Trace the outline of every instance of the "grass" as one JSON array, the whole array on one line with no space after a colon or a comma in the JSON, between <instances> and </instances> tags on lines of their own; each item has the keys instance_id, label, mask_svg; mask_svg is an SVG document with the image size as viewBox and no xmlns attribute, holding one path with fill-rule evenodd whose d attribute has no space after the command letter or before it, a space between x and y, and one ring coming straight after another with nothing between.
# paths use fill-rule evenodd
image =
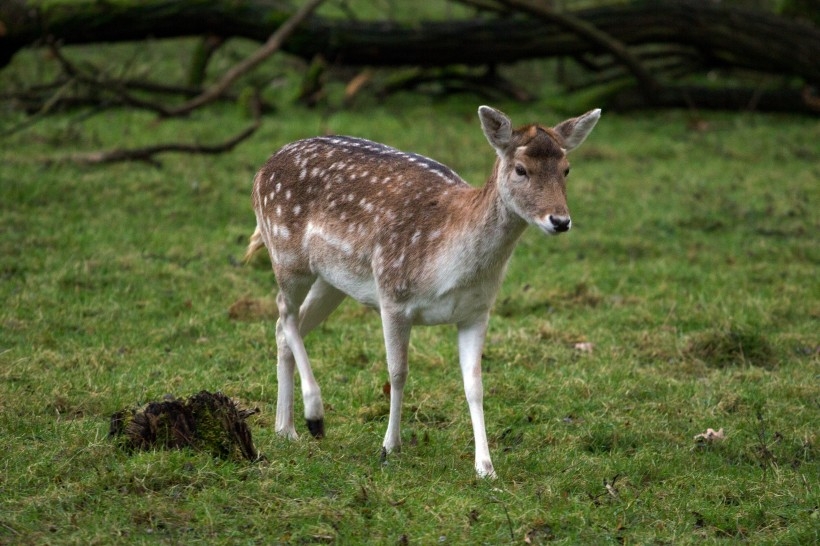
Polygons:
<instances>
[{"instance_id":1,"label":"grass","mask_svg":"<svg viewBox=\"0 0 820 546\"><path fill-rule=\"evenodd\" d=\"M181 138L219 140L248 122L231 104L209 108L188 120L158 122L148 114L130 111L56 114L2 141L0 169L0 544L207 543L683 543L746 542L808 544L820 541L820 439L818 229L820 127L815 119L745 114L702 114L695 130L687 112L606 113L587 143L574 154L569 193L575 229L559 239L526 232L514 256L492 319L484 361L488 432L498 481L477 481L472 470L472 435L458 371L453 327L414 330L403 426L404 450L381 465L378 452L386 424L385 365L378 317L349 301L306 341L327 407L327 439L286 441L272 433L276 396L274 324L262 319L274 285L267 263L239 264L254 221L249 198L252 176L270 152L290 140L328 131L359 135L438 158L475 183L483 183L493 161L474 112L481 99L469 95L441 100L401 94L381 102L366 98L347 109L307 110L291 105L285 92L278 113L268 117L259 133L231 154L215 157L164 156L162 169L136 163L97 168L39 162L44 155ZM204 389L220 390L262 412L250 420L256 445L268 461L255 464L222 461L190 450L125 453L106 437L112 412L171 394L186 396ZM557 122L569 115L554 96L547 104L497 104L517 121ZM230 318L234 302L260 300L261 313ZM692 438L708 428L725 429L723 442L701 445Z\"/></svg>"}]
</instances>

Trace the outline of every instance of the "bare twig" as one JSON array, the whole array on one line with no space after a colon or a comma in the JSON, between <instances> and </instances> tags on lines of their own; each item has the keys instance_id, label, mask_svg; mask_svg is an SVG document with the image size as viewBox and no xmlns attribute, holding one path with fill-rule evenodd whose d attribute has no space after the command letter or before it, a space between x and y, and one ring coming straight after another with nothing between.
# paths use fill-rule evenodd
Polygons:
<instances>
[{"instance_id":1,"label":"bare twig","mask_svg":"<svg viewBox=\"0 0 820 546\"><path fill-rule=\"evenodd\" d=\"M33 85L25 89L6 93L0 93L0 101L14 101L20 104L19 108L25 109L31 115L20 126L4 131L0 131L0 138L30 126L41 116L61 107L92 106L96 107L137 106L134 100L129 101L122 95L132 92L142 92L158 96L175 96L187 99L199 95L203 89L182 85L164 84L152 81L135 79L107 80L100 74L85 74L79 78L62 72L56 79L48 83ZM235 102L238 97L235 93L225 93L218 99L228 102ZM80 84L90 89L88 93L68 92ZM145 100L146 109L156 112L160 108ZM109 92L112 96L101 97L93 91L99 89Z\"/></svg>"},{"instance_id":2,"label":"bare twig","mask_svg":"<svg viewBox=\"0 0 820 546\"><path fill-rule=\"evenodd\" d=\"M255 96L252 106L254 114L254 119L253 123L232 137L220 143L208 145L193 143L167 143L135 148L118 148L109 150L72 154L57 158L50 158L43 161L47 163L56 163L69 162L90 165L95 165L131 161L143 161L155 165L159 165L159 161L155 159L157 155L170 152L194 154L214 155L230 151L237 145L254 134L261 124L261 102Z\"/></svg>"},{"instance_id":3,"label":"bare twig","mask_svg":"<svg viewBox=\"0 0 820 546\"><path fill-rule=\"evenodd\" d=\"M49 113L56 103L60 101L73 83L75 83L74 79L69 79L60 85L54 93L46 100L38 111L16 125L6 130L0 132L0 138L7 137L17 132L27 128L33 125Z\"/></svg>"},{"instance_id":4,"label":"bare twig","mask_svg":"<svg viewBox=\"0 0 820 546\"><path fill-rule=\"evenodd\" d=\"M650 103L661 86L643 65L637 57L633 55L623 43L589 23L578 17L567 13L560 13L556 11L547 3L537 0L498 0L499 3L511 9L525 12L543 21L559 25L609 52L617 59L633 74L644 97Z\"/></svg>"},{"instance_id":5,"label":"bare twig","mask_svg":"<svg viewBox=\"0 0 820 546\"><path fill-rule=\"evenodd\" d=\"M515 536L512 521L509 515L508 509L506 507L505 503L499 499L493 496L490 500L487 501L487 504L496 504L501 506L504 512L508 525L508 529L510 533L511 541L515 541Z\"/></svg>"},{"instance_id":6,"label":"bare twig","mask_svg":"<svg viewBox=\"0 0 820 546\"><path fill-rule=\"evenodd\" d=\"M84 73L78 69L63 56L55 43L51 43L52 52L61 64L65 73L80 82L100 86L115 93L125 103L155 111L165 117L186 114L221 97L235 80L252 69L280 48L283 43L297 27L323 0L310 0L278 29L261 48L248 58L228 71L220 81L183 105L172 108L138 98L130 93L122 82L102 80ZM58 162L71 162L90 165L106 164L127 161L143 161L157 165L156 155L164 153L217 154L229 151L238 144L251 136L261 125L261 101L257 95L253 102L254 120L251 125L232 137L218 144L206 145L195 143L167 143L135 148L117 148L109 150L72 154L57 158L46 159L45 163Z\"/></svg>"},{"instance_id":7,"label":"bare twig","mask_svg":"<svg viewBox=\"0 0 820 546\"><path fill-rule=\"evenodd\" d=\"M284 42L307 17L321 4L324 0L310 0L272 34L265 44L243 61L232 68L216 83L207 89L201 94L182 105L169 110L165 115L172 116L178 116L187 114L199 107L215 100L223 94L239 77L252 70L271 55L280 49Z\"/></svg>"},{"instance_id":8,"label":"bare twig","mask_svg":"<svg viewBox=\"0 0 820 546\"><path fill-rule=\"evenodd\" d=\"M229 70L217 83L203 91L189 88L173 88L142 82L112 80L78 68L63 55L56 41L52 39L48 44L52 54L71 81L83 84L113 93L124 104L152 111L163 117L171 117L184 115L204 105L223 97L231 85L241 76L250 71L271 55L280 49L283 43L304 20L321 4L323 0L310 0L271 35L267 42L249 57ZM130 88L146 90L157 93L173 92L194 97L180 106L169 106L142 98L130 92ZM4 133L14 132L20 128L15 128Z\"/></svg>"},{"instance_id":9,"label":"bare twig","mask_svg":"<svg viewBox=\"0 0 820 546\"><path fill-rule=\"evenodd\" d=\"M49 43L50 52L61 65L65 73L74 78L79 82L89 85L102 88L112 92L123 100L126 104L150 110L162 115L170 115L170 110L163 105L141 99L131 94L122 83L118 81L108 80L90 75L74 66L63 54L55 41L50 40Z\"/></svg>"}]
</instances>

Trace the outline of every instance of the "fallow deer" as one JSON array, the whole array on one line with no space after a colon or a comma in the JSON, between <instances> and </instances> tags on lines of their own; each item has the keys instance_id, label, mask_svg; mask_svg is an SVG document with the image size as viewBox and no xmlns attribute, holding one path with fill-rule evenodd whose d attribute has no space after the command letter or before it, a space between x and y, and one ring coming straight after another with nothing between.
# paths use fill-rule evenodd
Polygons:
<instances>
[{"instance_id":1,"label":"fallow deer","mask_svg":"<svg viewBox=\"0 0 820 546\"><path fill-rule=\"evenodd\" d=\"M307 428L316 437L324 436L324 407L302 338L323 321L347 295L381 313L390 385L390 413L382 450L383 455L400 448L400 419L403 393L408 371L408 346L412 325L456 324L457 328L459 359L475 440L475 469L479 476L495 477L488 446L484 420L481 356L490 313L512 251L528 223L553 236L568 231L572 227L566 199L566 180L570 168L566 155L584 141L600 118L599 108L550 128L533 124L513 130L510 119L498 110L482 105L478 111L484 134L498 156L491 175L483 188L472 188L451 169L431 159L366 140L343 136L314 137L287 144L273 155L255 176L252 195L257 225L248 245L247 257L267 246L279 289L277 303L280 315L276 325L278 394L275 427L278 434L294 439L294 366L299 372Z\"/></svg>"}]
</instances>

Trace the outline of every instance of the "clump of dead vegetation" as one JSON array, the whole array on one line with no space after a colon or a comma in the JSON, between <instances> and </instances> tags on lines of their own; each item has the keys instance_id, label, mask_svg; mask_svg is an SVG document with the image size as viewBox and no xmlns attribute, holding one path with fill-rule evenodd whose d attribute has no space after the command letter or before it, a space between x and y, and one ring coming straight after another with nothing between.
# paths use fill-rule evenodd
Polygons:
<instances>
[{"instance_id":1,"label":"clump of dead vegetation","mask_svg":"<svg viewBox=\"0 0 820 546\"><path fill-rule=\"evenodd\" d=\"M206 452L223 459L246 459L252 461L258 460L259 456L253 444L250 428L245 420L250 416L258 413L258 409L246 409L239 406L232 399L220 392L212 393L204 390L184 400L168 397L162 401L151 402L140 408L124 409L113 414L110 423L109 437L115 439L120 446L129 451L160 448L173 449L187 447Z\"/></svg>"}]
</instances>

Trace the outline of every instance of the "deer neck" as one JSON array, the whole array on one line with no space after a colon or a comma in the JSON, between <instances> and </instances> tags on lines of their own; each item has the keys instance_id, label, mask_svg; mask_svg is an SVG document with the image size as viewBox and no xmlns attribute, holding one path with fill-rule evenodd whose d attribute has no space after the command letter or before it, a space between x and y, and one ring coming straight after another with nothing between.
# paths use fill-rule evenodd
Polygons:
<instances>
[{"instance_id":1,"label":"deer neck","mask_svg":"<svg viewBox=\"0 0 820 546\"><path fill-rule=\"evenodd\" d=\"M520 216L506 206L500 194L497 182L500 160L497 160L492 173L484 187L474 190L468 199L454 243L470 275L480 278L503 275L505 266L527 224Z\"/></svg>"}]
</instances>

